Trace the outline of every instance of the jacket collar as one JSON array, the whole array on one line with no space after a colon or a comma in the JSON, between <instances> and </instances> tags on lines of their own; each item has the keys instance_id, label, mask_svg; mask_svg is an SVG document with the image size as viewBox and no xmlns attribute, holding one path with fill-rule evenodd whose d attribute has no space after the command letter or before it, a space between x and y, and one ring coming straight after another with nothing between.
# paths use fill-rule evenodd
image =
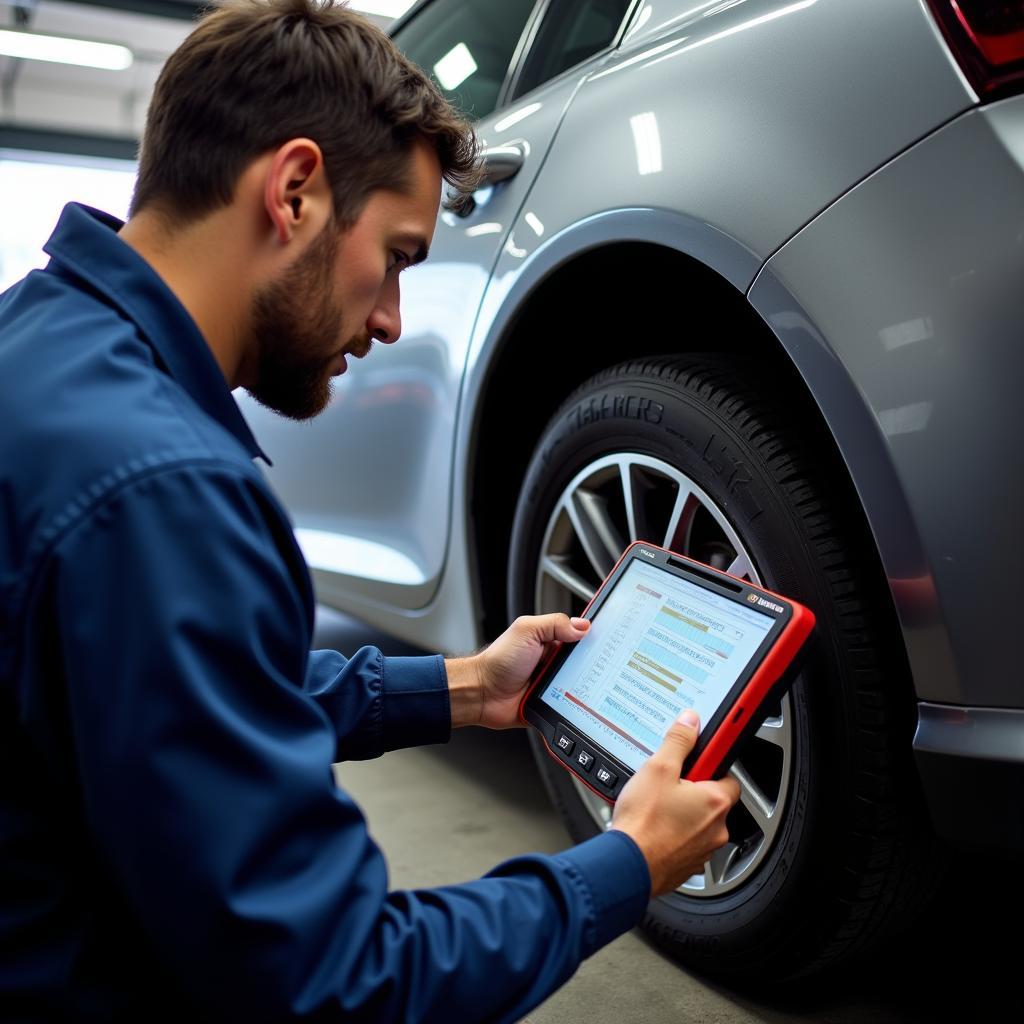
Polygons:
<instances>
[{"instance_id":1,"label":"jacket collar","mask_svg":"<svg viewBox=\"0 0 1024 1024\"><path fill-rule=\"evenodd\" d=\"M43 251L122 311L137 327L168 373L186 390L199 406L240 441L252 457L260 456L269 466L271 462L259 447L229 389L219 365L194 320L156 271L134 250L116 235L124 223L113 216L79 204L68 203Z\"/></svg>"}]
</instances>

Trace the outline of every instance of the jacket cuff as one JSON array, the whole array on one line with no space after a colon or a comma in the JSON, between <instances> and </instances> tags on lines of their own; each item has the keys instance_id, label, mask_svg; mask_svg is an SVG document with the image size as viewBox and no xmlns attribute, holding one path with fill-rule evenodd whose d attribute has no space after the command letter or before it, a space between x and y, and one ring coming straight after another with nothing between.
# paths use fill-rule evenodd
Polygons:
<instances>
[{"instance_id":1,"label":"jacket cuff","mask_svg":"<svg viewBox=\"0 0 1024 1024\"><path fill-rule=\"evenodd\" d=\"M413 657L383 657L381 670L384 750L392 750L426 744L448 742L451 734L451 719L448 684L443 656L438 655Z\"/></svg>"},{"instance_id":2,"label":"jacket cuff","mask_svg":"<svg viewBox=\"0 0 1024 1024\"><path fill-rule=\"evenodd\" d=\"M584 956L589 956L614 939L639 924L650 899L651 880L646 861L635 842L622 831L610 830L555 856L554 860L562 866L577 884L585 888L592 911L591 920L584 937Z\"/></svg>"}]
</instances>

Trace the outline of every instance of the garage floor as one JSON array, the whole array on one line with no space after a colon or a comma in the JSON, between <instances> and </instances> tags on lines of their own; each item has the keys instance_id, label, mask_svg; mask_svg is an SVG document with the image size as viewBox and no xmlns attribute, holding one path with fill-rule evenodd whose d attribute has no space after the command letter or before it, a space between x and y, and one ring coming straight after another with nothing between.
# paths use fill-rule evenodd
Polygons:
<instances>
[{"instance_id":1,"label":"garage floor","mask_svg":"<svg viewBox=\"0 0 1024 1024\"><path fill-rule=\"evenodd\" d=\"M794 996L756 999L720 988L686 972L648 945L638 931L623 937L585 963L569 984L529 1015L529 1024L624 1024L636 1021L657 1024L697 1021L707 1024L807 1022L846 1024L957 1020L967 1022L1024 1019L1021 928L1024 918L1019 871L985 858L966 857L950 880L948 897L915 928L869 958L850 965L828 980L805 985ZM523 733L461 730L448 745L399 751L372 762L354 762L336 766L338 781L357 798L367 815L372 833L387 854L395 887L422 887L457 882L479 876L504 858L526 851L554 852L568 844L567 836L547 801ZM323 611L316 644L350 653L366 642L376 644L387 653L416 653L354 621Z\"/></svg>"}]
</instances>

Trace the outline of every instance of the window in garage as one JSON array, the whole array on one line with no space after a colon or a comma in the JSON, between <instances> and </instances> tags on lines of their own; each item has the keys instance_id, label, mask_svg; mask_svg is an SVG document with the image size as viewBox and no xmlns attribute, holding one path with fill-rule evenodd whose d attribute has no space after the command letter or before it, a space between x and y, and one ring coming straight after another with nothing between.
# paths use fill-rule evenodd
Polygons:
<instances>
[{"instance_id":1,"label":"window in garage","mask_svg":"<svg viewBox=\"0 0 1024 1024\"><path fill-rule=\"evenodd\" d=\"M136 173L135 162L117 160L0 150L0 222L5 226L0 238L0 291L5 290L35 268L44 266L49 259L41 249L52 232L64 205L71 201L81 202L122 218L126 217Z\"/></svg>"}]
</instances>

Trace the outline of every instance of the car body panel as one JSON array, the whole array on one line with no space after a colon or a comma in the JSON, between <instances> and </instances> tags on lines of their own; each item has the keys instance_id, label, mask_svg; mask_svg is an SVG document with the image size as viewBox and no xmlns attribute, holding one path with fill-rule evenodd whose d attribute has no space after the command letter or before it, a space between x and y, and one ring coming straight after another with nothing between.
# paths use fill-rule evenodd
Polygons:
<instances>
[{"instance_id":1,"label":"car body panel","mask_svg":"<svg viewBox=\"0 0 1024 1024\"><path fill-rule=\"evenodd\" d=\"M901 151L976 102L917 0L896 0L851 4L844 0L745 0L705 10L699 24L676 28L667 36L637 44L627 31L622 48L586 79L571 105L523 214L530 212L545 226L547 238L600 212L637 207L670 210L704 222L764 260L836 198ZM527 259L543 241L525 225L517 224L496 271L499 278ZM864 55L871 54L872 66L865 70Z\"/></svg>"},{"instance_id":2,"label":"car body panel","mask_svg":"<svg viewBox=\"0 0 1024 1024\"><path fill-rule=\"evenodd\" d=\"M1019 707L1023 695L1020 670L1008 671L1004 631L1024 565L1020 533L1024 496L1016 421L1024 363L1019 292L1024 275L1024 98L1013 98L968 113L908 151L841 199L771 258L749 297L795 358L846 459L874 533L902 622L918 696L930 702Z\"/></svg>"}]
</instances>

